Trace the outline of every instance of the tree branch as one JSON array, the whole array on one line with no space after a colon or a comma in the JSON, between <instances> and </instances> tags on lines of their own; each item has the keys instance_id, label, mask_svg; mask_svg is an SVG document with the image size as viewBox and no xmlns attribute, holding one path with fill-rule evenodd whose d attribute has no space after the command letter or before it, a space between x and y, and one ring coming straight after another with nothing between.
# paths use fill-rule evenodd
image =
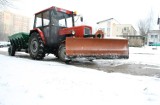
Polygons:
<instances>
[{"instance_id":1,"label":"tree branch","mask_svg":"<svg viewBox=\"0 0 160 105\"><path fill-rule=\"evenodd\" d=\"M0 0L0 9L4 9L8 7L14 8L16 6L13 5L13 1L15 0Z\"/></svg>"}]
</instances>

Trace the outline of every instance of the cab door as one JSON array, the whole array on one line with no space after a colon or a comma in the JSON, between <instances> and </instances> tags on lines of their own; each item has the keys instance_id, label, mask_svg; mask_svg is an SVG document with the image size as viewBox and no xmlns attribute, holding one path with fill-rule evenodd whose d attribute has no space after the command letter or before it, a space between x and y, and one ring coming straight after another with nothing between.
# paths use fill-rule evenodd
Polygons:
<instances>
[{"instance_id":1,"label":"cab door","mask_svg":"<svg viewBox=\"0 0 160 105\"><path fill-rule=\"evenodd\" d=\"M42 14L42 31L43 31L48 47L50 44L50 38L51 40L50 33L50 14L49 9L48 11L44 11Z\"/></svg>"}]
</instances>

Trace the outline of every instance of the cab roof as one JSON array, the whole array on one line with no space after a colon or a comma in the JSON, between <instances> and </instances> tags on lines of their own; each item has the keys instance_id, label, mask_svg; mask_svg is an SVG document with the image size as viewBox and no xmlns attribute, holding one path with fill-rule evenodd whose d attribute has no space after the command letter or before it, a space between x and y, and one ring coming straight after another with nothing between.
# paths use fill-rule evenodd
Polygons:
<instances>
[{"instance_id":1,"label":"cab roof","mask_svg":"<svg viewBox=\"0 0 160 105\"><path fill-rule=\"evenodd\" d=\"M35 14L35 15L49 10L55 9L59 12L63 12L67 14L72 14L74 12L72 11L71 11L61 8L53 6L52 6L48 8L43 10L36 13Z\"/></svg>"}]
</instances>

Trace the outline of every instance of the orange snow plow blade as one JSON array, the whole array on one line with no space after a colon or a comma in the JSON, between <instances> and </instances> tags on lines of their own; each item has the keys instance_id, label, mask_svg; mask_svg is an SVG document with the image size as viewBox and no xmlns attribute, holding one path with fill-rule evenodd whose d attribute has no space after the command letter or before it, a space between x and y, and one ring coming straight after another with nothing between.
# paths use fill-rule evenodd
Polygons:
<instances>
[{"instance_id":1,"label":"orange snow plow blade","mask_svg":"<svg viewBox=\"0 0 160 105\"><path fill-rule=\"evenodd\" d=\"M112 59L129 58L129 54L128 41L127 39L106 39L90 38L66 38L66 55L69 57L93 57L97 59L106 59L110 58Z\"/></svg>"}]
</instances>

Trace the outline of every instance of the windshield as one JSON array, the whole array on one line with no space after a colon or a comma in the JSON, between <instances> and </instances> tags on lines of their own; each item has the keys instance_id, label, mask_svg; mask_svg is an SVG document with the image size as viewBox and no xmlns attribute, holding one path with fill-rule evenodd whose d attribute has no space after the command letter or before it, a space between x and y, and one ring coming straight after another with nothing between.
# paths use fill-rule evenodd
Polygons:
<instances>
[{"instance_id":1,"label":"windshield","mask_svg":"<svg viewBox=\"0 0 160 105\"><path fill-rule=\"evenodd\" d=\"M51 24L56 26L65 27L72 27L72 15L71 14L67 14L62 12L58 12L54 10L52 10L51 13Z\"/></svg>"}]
</instances>

